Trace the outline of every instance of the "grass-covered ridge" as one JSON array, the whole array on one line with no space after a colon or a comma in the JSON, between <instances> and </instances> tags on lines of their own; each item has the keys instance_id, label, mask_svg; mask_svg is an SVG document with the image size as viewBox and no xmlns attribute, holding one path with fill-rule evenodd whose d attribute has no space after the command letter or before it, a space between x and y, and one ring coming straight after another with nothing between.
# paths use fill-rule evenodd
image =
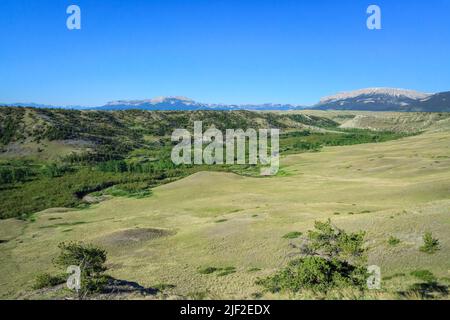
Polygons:
<instances>
[{"instance_id":1,"label":"grass-covered ridge","mask_svg":"<svg viewBox=\"0 0 450 320\"><path fill-rule=\"evenodd\" d=\"M10 168L17 167L16 178L25 167L30 171L16 182L3 184L0 196L7 200L14 192L27 191L9 203L13 209L15 204L28 203L48 206L46 199L58 200L61 185L69 188L67 199L84 210L64 208L59 205L24 219L0 219L0 298L65 298L66 292L43 289L35 290L37 272L58 277L60 271L51 262L59 254L58 243L80 241L104 248L108 253L108 274L114 279L126 279L147 288L164 288L164 295L150 298L250 299L369 299L448 299L450 248L449 222L450 155L450 129L442 119L428 125L432 129L421 134L380 142L381 135L394 136L393 132L403 134L397 125L406 126L408 117L415 118L423 116L409 114L392 122L395 126L385 126L395 115L370 115L383 123L382 130L376 127L346 131L339 127L302 127L283 130L282 147L292 146L297 142L321 142L317 151L301 147L282 157L280 175L264 179L250 175L256 168L221 168L214 171L207 167L165 167L164 155L171 146L154 148L142 146L122 155L123 158L105 161L67 162L49 156L61 147L61 141L44 141L39 145L44 151L21 154L25 150L33 150L35 144L14 142L3 147L9 150L2 154L2 166ZM368 264L381 266L382 286L380 290L364 290L331 286L323 293L313 289L268 291L258 283L258 279L267 279L284 270L298 270L308 265L294 263L298 256L290 244L301 243L316 221L328 221L349 234L364 231L368 254ZM325 140L331 137L357 133L361 140L374 139L373 143L343 145ZM144 135L144 141L162 146L168 138L164 136ZM329 117L342 124L355 119L332 112ZM106 200L86 206L81 199L87 193L89 198ZM57 284L61 280L42 276L41 284ZM31 199L26 193L46 190L41 198ZM172 170L181 170L180 175L164 176ZM225 170L240 170L241 175L231 174ZM70 144L70 152L82 146ZM12 152L20 156L11 159ZM130 298L148 298L141 295ZM329 113L316 113L320 117Z\"/></svg>"},{"instance_id":2,"label":"grass-covered ridge","mask_svg":"<svg viewBox=\"0 0 450 320\"><path fill-rule=\"evenodd\" d=\"M404 137L408 134L391 132L351 129L347 130L339 129L337 122L324 117L296 114L257 113L244 111L228 112L199 111L195 112L168 112L124 111L111 112L15 108L0 108L1 129L5 137L0 155L0 177L0 202L0 218L20 217L24 218L36 212L53 207L77 207L87 202L83 198L90 193L97 192L114 196L129 196L140 197L149 196L151 188L186 176L202 170L230 171L242 174L255 174L258 168L254 166L176 166L171 162L170 155L173 144L168 136L176 128L192 129L194 120L202 120L205 128L212 125L222 130L229 128L280 128L283 133L280 140L280 155L293 153L317 151L326 146L332 146L381 142ZM70 152L60 154L52 149L50 144L55 142L69 147ZM136 185L144 186L139 189Z\"/></svg>"}]
</instances>

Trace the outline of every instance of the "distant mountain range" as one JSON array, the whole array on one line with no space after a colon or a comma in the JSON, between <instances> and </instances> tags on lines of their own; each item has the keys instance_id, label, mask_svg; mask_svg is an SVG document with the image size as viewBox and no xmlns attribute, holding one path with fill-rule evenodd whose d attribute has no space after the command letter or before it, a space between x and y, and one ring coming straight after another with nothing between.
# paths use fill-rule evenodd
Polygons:
<instances>
[{"instance_id":1,"label":"distant mountain range","mask_svg":"<svg viewBox=\"0 0 450 320\"><path fill-rule=\"evenodd\" d=\"M184 111L207 110L224 110L277 111L302 110L305 109L328 110L353 110L376 111L431 112L450 112L450 92L445 92L433 94L414 91L410 90L389 88L369 88L354 91L346 92L323 98L316 104L312 106L306 106L287 104L275 104L271 103L261 104L248 104L238 105L201 103L185 97L158 97L153 99L141 100L120 100L110 102L103 106L90 107L72 106L61 107L28 103L4 104L6 106L18 106L42 108L58 108L92 110L128 110L132 109L147 110L169 110Z\"/></svg>"},{"instance_id":2,"label":"distant mountain range","mask_svg":"<svg viewBox=\"0 0 450 320\"><path fill-rule=\"evenodd\" d=\"M321 99L319 103L312 107L313 109L326 110L354 110L377 111L399 111L410 112L414 111L421 112L450 112L450 92L446 92L434 94L423 93L410 90L386 88L371 88L342 93Z\"/></svg>"},{"instance_id":3,"label":"distant mountain range","mask_svg":"<svg viewBox=\"0 0 450 320\"><path fill-rule=\"evenodd\" d=\"M153 110L158 110L162 111L167 110L241 110L251 110L255 111L266 110L288 110L303 109L304 107L296 105L284 104L273 104L269 103L265 104L227 105L229 104L210 104L198 102L185 97L157 97L157 98L146 100L130 100L132 101L122 100L110 102L104 106L93 108L96 110L125 110L130 109Z\"/></svg>"},{"instance_id":4,"label":"distant mountain range","mask_svg":"<svg viewBox=\"0 0 450 320\"><path fill-rule=\"evenodd\" d=\"M76 105L70 106L63 106L51 105L35 103L30 102L20 103L8 103L10 104L0 102L0 107L2 106L15 107L26 107L37 108L58 109L73 109L77 110L88 109L92 109L91 107L81 106L74 106Z\"/></svg>"}]
</instances>

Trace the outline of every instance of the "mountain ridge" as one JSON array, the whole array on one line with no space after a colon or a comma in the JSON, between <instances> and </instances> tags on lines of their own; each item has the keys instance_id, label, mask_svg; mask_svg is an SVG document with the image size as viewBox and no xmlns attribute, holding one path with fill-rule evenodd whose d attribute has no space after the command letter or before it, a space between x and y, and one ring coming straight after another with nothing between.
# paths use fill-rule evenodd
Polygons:
<instances>
[{"instance_id":1,"label":"mountain ridge","mask_svg":"<svg viewBox=\"0 0 450 320\"><path fill-rule=\"evenodd\" d=\"M243 110L252 111L290 111L310 109L321 110L346 110L379 111L426 112L450 112L450 92L430 93L426 93L405 89L374 87L339 93L321 98L318 103L311 106L307 106L296 104L280 104L274 103L252 104L219 104L199 102L184 96L161 96L150 99L136 100L121 100L111 101L104 105L100 106L85 107L79 106L52 106L33 103L26 103L2 104L6 106L17 106L41 108L54 108L84 110L102 110L106 111L125 110L131 110L135 109L153 111L193 111L206 110L229 111Z\"/></svg>"},{"instance_id":2,"label":"mountain ridge","mask_svg":"<svg viewBox=\"0 0 450 320\"><path fill-rule=\"evenodd\" d=\"M403 97L415 100L425 99L434 94L424 93L412 90L407 89L391 88L375 87L373 88L368 88L351 91L344 92L322 98L318 103L321 104L333 101L357 97L363 95L381 95L379 94L388 95L394 97L399 98Z\"/></svg>"},{"instance_id":3,"label":"mountain ridge","mask_svg":"<svg viewBox=\"0 0 450 320\"><path fill-rule=\"evenodd\" d=\"M198 110L221 110L225 111L230 110L230 111L237 110L260 111L267 110L291 110L304 109L305 107L299 105L266 103L262 104L222 104L202 103L186 97L174 96L169 96L167 97L157 97L152 99L138 100L120 100L108 102L106 105L94 108L96 110L124 110L136 108L146 110L156 110L160 111L171 110L189 110L193 111Z\"/></svg>"},{"instance_id":4,"label":"mountain ridge","mask_svg":"<svg viewBox=\"0 0 450 320\"><path fill-rule=\"evenodd\" d=\"M333 110L388 111L415 112L450 112L450 97L447 92L437 93L424 93L416 91L404 89L386 88L368 88L347 92L339 93L335 95L323 98L312 108L319 110Z\"/></svg>"}]
</instances>

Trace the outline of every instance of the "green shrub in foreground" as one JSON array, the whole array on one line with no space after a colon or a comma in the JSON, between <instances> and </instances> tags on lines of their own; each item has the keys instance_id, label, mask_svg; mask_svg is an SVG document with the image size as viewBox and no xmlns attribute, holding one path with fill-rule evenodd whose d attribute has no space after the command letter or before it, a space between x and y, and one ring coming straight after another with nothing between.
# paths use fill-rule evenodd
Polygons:
<instances>
[{"instance_id":1,"label":"green shrub in foreground","mask_svg":"<svg viewBox=\"0 0 450 320\"><path fill-rule=\"evenodd\" d=\"M47 273L43 273L36 276L34 286L33 284L33 289L37 290L40 289L54 287L58 285L66 282L66 275L63 274L54 276Z\"/></svg>"},{"instance_id":2,"label":"green shrub in foreground","mask_svg":"<svg viewBox=\"0 0 450 320\"><path fill-rule=\"evenodd\" d=\"M80 242L72 242L66 243L62 242L58 246L61 250L60 255L54 260L54 264L64 269L64 271L70 266L79 266L81 271L81 288L78 293L80 298L92 293L100 292L109 281L109 277L104 274L107 269L104 264L105 264L107 257L106 251L102 249L89 244L85 244Z\"/></svg>"},{"instance_id":3,"label":"green shrub in foreground","mask_svg":"<svg viewBox=\"0 0 450 320\"><path fill-rule=\"evenodd\" d=\"M279 271L274 275L267 278L258 280L257 284L264 286L268 291L275 292L283 291L294 292L298 292L304 289L309 289L324 292L334 288L353 287L363 289L369 275L367 271L367 254L364 245L365 232L352 233L348 233L333 226L330 220L326 222L315 222L315 230L309 231L301 246L295 248L300 249L298 253L301 257L290 262L288 266Z\"/></svg>"},{"instance_id":4,"label":"green shrub in foreground","mask_svg":"<svg viewBox=\"0 0 450 320\"><path fill-rule=\"evenodd\" d=\"M420 247L420 251L427 253L432 254L434 253L440 249L439 240L433 237L431 232L426 232L423 236L423 240L424 244Z\"/></svg>"},{"instance_id":5,"label":"green shrub in foreground","mask_svg":"<svg viewBox=\"0 0 450 320\"><path fill-rule=\"evenodd\" d=\"M367 271L365 267L361 266L354 266L346 262L335 259L330 260L316 256L308 256L290 262L288 266L272 276L257 282L271 292L287 291L294 292L298 292L304 289L310 289L325 292L330 289L334 288L349 287L357 287L362 289L366 283L367 275Z\"/></svg>"}]
</instances>

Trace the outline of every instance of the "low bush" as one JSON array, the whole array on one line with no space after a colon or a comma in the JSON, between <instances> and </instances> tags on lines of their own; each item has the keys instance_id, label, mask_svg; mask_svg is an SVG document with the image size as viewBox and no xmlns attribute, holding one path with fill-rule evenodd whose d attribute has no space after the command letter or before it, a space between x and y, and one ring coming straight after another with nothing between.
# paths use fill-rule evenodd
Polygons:
<instances>
[{"instance_id":1,"label":"low bush","mask_svg":"<svg viewBox=\"0 0 450 320\"><path fill-rule=\"evenodd\" d=\"M257 284L264 286L268 291L275 292L281 291L298 292L304 289L309 289L317 291L324 292L334 288L355 287L359 289L363 289L369 275L367 271L367 255L364 246L365 232L352 233L348 233L332 225L330 219L326 222L315 222L315 230L310 230L300 246L293 246L299 251L294 253L302 257L293 260L284 268L275 274L264 279L258 279Z\"/></svg>"},{"instance_id":2,"label":"low bush","mask_svg":"<svg viewBox=\"0 0 450 320\"><path fill-rule=\"evenodd\" d=\"M108 282L109 278L104 273L107 269L105 265L107 257L106 251L102 249L89 244L85 244L80 242L74 242L64 243L65 242L58 244L61 251L59 256L54 260L54 264L64 269L64 271L70 266L78 266L81 271L81 287L78 293L80 298L92 293L100 292Z\"/></svg>"},{"instance_id":3,"label":"low bush","mask_svg":"<svg viewBox=\"0 0 450 320\"><path fill-rule=\"evenodd\" d=\"M202 267L204 268L199 268L198 271L200 274L210 274L215 272L219 269L215 267Z\"/></svg>"},{"instance_id":4,"label":"low bush","mask_svg":"<svg viewBox=\"0 0 450 320\"><path fill-rule=\"evenodd\" d=\"M224 276L235 273L236 272L236 268L234 267L228 267L221 269L217 274L217 276Z\"/></svg>"},{"instance_id":5,"label":"low bush","mask_svg":"<svg viewBox=\"0 0 450 320\"><path fill-rule=\"evenodd\" d=\"M423 236L423 240L424 244L420 247L420 251L430 254L432 254L439 250L440 248L439 240L433 237L431 232L426 232Z\"/></svg>"},{"instance_id":6,"label":"low bush","mask_svg":"<svg viewBox=\"0 0 450 320\"><path fill-rule=\"evenodd\" d=\"M437 279L431 271L427 270L416 270L412 272L411 271L411 275L415 277L420 280L425 281L423 282L429 283L436 282L437 280Z\"/></svg>"},{"instance_id":7,"label":"low bush","mask_svg":"<svg viewBox=\"0 0 450 320\"><path fill-rule=\"evenodd\" d=\"M301 235L302 237L302 232L293 231L295 232L290 232L284 235L283 238L286 239L295 239L300 237Z\"/></svg>"},{"instance_id":8,"label":"low bush","mask_svg":"<svg viewBox=\"0 0 450 320\"><path fill-rule=\"evenodd\" d=\"M198 272L201 274L211 274L217 272L217 276L225 276L236 272L236 268L234 267L214 267L208 266L210 267L203 267L198 269Z\"/></svg>"},{"instance_id":9,"label":"low bush","mask_svg":"<svg viewBox=\"0 0 450 320\"><path fill-rule=\"evenodd\" d=\"M150 192L148 183L142 182L136 182L132 183L125 183L116 185L106 190L106 193L113 196L122 197L127 197L142 198L151 195L151 190Z\"/></svg>"},{"instance_id":10,"label":"low bush","mask_svg":"<svg viewBox=\"0 0 450 320\"><path fill-rule=\"evenodd\" d=\"M36 290L39 289L54 287L58 285L66 282L67 276L63 274L53 276L48 273L41 273L43 274L38 274L35 279L35 282L32 288Z\"/></svg>"},{"instance_id":11,"label":"low bush","mask_svg":"<svg viewBox=\"0 0 450 320\"><path fill-rule=\"evenodd\" d=\"M316 256L308 256L290 262L288 266L274 275L263 280L259 280L257 283L263 286L271 292L287 291L294 292L298 292L304 289L310 289L322 292L325 292L332 288L349 287L357 287L362 289L366 282L367 274L366 268L352 265L346 262L335 259L328 259Z\"/></svg>"},{"instance_id":12,"label":"low bush","mask_svg":"<svg viewBox=\"0 0 450 320\"><path fill-rule=\"evenodd\" d=\"M397 245L401 242L400 239L397 238L393 236L390 236L389 240L388 238L388 244L392 246L396 246Z\"/></svg>"}]
</instances>

